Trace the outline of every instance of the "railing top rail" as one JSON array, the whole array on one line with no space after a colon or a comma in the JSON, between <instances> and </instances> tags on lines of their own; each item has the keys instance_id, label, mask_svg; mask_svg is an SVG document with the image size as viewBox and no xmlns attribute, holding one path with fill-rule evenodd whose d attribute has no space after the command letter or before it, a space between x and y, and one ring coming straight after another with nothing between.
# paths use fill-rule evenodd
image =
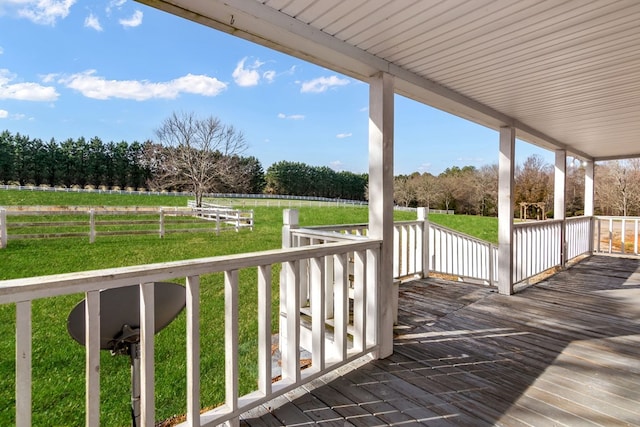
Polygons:
<instances>
[{"instance_id":1,"label":"railing top rail","mask_svg":"<svg viewBox=\"0 0 640 427\"><path fill-rule=\"evenodd\" d=\"M640 220L640 216L612 216L596 215L595 218L597 219L601 219L610 220L608 219L615 220Z\"/></svg>"},{"instance_id":2,"label":"railing top rail","mask_svg":"<svg viewBox=\"0 0 640 427\"><path fill-rule=\"evenodd\" d=\"M481 244L488 245L491 247L498 247L495 244L490 242L462 232L454 230L445 226L443 226L430 222L430 226L436 229L455 235L459 236L471 241Z\"/></svg>"},{"instance_id":3,"label":"railing top rail","mask_svg":"<svg viewBox=\"0 0 640 427\"><path fill-rule=\"evenodd\" d=\"M513 224L514 228L534 228L552 225L561 225L564 220L558 219L551 219L549 220L528 221L526 222L516 222Z\"/></svg>"},{"instance_id":4,"label":"railing top rail","mask_svg":"<svg viewBox=\"0 0 640 427\"><path fill-rule=\"evenodd\" d=\"M367 239L357 241L341 242L295 248L279 249L266 251L153 264L44 276L0 281L0 304L30 300L47 297L120 287L140 283L168 280L180 277L186 277L214 273L311 258L320 257L341 253L379 248L381 244L380 240Z\"/></svg>"},{"instance_id":5,"label":"railing top rail","mask_svg":"<svg viewBox=\"0 0 640 427\"><path fill-rule=\"evenodd\" d=\"M345 234L334 231L328 231L309 228L300 228L296 229L291 229L292 234L297 235L302 237L306 237L313 238L313 237L322 238L327 240L340 241L349 241L372 240L365 236L359 236L351 234Z\"/></svg>"},{"instance_id":6,"label":"railing top rail","mask_svg":"<svg viewBox=\"0 0 640 427\"><path fill-rule=\"evenodd\" d=\"M358 224L347 224L327 225L313 226L303 227L309 230L320 230L329 231L333 230L356 229L364 229L368 228L368 223L360 223Z\"/></svg>"},{"instance_id":7,"label":"railing top rail","mask_svg":"<svg viewBox=\"0 0 640 427\"><path fill-rule=\"evenodd\" d=\"M566 221L572 221L589 220L595 217L589 216L574 216L572 217L568 217L567 216Z\"/></svg>"}]
</instances>

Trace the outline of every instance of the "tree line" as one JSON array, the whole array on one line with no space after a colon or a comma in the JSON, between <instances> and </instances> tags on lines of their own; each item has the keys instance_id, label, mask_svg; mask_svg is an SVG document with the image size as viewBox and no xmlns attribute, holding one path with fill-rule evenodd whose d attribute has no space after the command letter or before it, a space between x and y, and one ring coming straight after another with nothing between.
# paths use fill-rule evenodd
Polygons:
<instances>
[{"instance_id":1,"label":"tree line","mask_svg":"<svg viewBox=\"0 0 640 427\"><path fill-rule=\"evenodd\" d=\"M272 164L265 173L258 158L242 155L248 146L242 132L214 117L198 118L192 113L174 113L163 121L156 131L156 141L104 143L98 136L88 140L83 137L59 142L52 138L49 142L5 131L0 134L0 183L4 184L122 188L193 192L199 206L205 193L259 193L363 200L367 199L368 175L334 171L328 167L311 166L300 162L282 161ZM438 175L416 173L394 177L394 197L396 204L409 207L422 206L473 215L496 216L498 200L498 165L488 165L478 168L471 166L448 168ZM614 215L640 215L640 159L596 163L595 169L595 209L597 214ZM554 168L537 155L532 155L515 168L514 212L521 203L544 203L547 217L553 217ZM584 169L581 164L566 168L566 213L570 216L583 214L584 198Z\"/></svg>"},{"instance_id":2,"label":"tree line","mask_svg":"<svg viewBox=\"0 0 640 427\"><path fill-rule=\"evenodd\" d=\"M241 155L245 145L242 134L232 127L226 126L214 118L198 119L190 115L173 114L156 132L158 142L104 142L98 137L87 139L83 137L58 141L53 138L47 142L18 133L13 134L8 131L0 132L0 184L9 184L57 187L140 189L155 191L186 191L194 193L199 204L204 193L240 193L257 194L261 193L364 200L368 179L367 175L348 172L337 172L327 167L317 167L302 163L283 161L273 164L265 172L258 158Z\"/></svg>"},{"instance_id":3,"label":"tree line","mask_svg":"<svg viewBox=\"0 0 640 427\"><path fill-rule=\"evenodd\" d=\"M489 216L497 216L498 192L498 166L494 164L476 168L472 166L448 168L439 175L414 173L395 177L394 184L394 197L397 204L404 206L423 206L435 209L453 209L458 213ZM599 162L595 165L595 186L594 209L596 214L634 216L640 215L640 159ZM546 163L539 155L531 155L522 164L515 167L514 210L517 216L520 203L545 203L547 217L553 217L554 193L554 166ZM585 170L582 164L570 164L566 171L566 189L565 200L567 216L583 215L584 201L584 184ZM529 212L528 217L535 217L535 212Z\"/></svg>"}]
</instances>

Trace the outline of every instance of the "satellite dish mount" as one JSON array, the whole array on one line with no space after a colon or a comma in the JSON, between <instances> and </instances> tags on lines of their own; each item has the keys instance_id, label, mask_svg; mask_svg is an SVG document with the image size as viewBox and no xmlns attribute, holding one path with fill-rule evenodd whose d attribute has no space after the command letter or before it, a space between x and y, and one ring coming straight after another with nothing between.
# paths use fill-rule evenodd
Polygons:
<instances>
[{"instance_id":1,"label":"satellite dish mount","mask_svg":"<svg viewBox=\"0 0 640 427\"><path fill-rule=\"evenodd\" d=\"M140 396L141 392L140 371L140 294L138 285L123 287L100 291L100 349L109 350L112 355L126 355L130 356L131 374L131 412L132 426L137 427L140 423ZM154 286L154 296L155 312L154 333L158 332L169 324L180 312L185 306L186 296L184 287L176 283L156 282ZM68 318L68 331L72 338L81 344L85 346L85 300L81 300L71 311Z\"/></svg>"}]
</instances>

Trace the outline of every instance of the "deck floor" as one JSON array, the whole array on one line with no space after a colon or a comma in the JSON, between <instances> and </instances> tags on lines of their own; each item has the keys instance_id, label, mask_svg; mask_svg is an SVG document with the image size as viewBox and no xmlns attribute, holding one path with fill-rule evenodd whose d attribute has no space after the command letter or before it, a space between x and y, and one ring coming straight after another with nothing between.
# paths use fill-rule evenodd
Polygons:
<instances>
[{"instance_id":1,"label":"deck floor","mask_svg":"<svg viewBox=\"0 0 640 427\"><path fill-rule=\"evenodd\" d=\"M411 282L401 286L399 319L393 355L387 359L347 366L244 415L240 424L252 426L296 426L318 424L332 426L428 425L433 426L607 426L640 425L640 260L595 256L513 296L501 296L485 287L430 279Z\"/></svg>"}]
</instances>

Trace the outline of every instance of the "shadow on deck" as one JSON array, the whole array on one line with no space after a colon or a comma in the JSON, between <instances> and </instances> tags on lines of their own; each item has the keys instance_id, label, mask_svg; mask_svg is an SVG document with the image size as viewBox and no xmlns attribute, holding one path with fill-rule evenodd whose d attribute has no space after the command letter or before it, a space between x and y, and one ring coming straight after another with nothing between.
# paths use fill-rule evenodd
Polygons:
<instances>
[{"instance_id":1,"label":"shadow on deck","mask_svg":"<svg viewBox=\"0 0 640 427\"><path fill-rule=\"evenodd\" d=\"M513 296L502 296L484 287L432 279L414 281L401 286L399 321L396 331L394 354L387 359L372 361L360 360L244 415L240 424L254 426L295 426L316 424L342 426L422 425L437 426L466 425L542 426L546 425L595 426L640 425L640 264L640 260L594 256Z\"/></svg>"}]
</instances>

